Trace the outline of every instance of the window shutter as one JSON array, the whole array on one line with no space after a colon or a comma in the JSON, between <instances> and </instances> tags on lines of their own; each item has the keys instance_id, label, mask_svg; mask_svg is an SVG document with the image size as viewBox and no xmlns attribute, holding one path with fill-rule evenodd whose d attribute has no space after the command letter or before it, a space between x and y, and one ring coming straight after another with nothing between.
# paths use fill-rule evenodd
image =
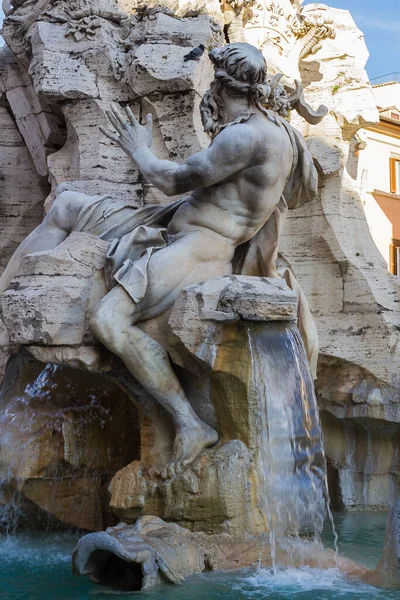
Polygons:
<instances>
[{"instance_id":1,"label":"window shutter","mask_svg":"<svg viewBox=\"0 0 400 600\"><path fill-rule=\"evenodd\" d=\"M394 158L390 158L390 192L395 194L397 190L396 179L396 159Z\"/></svg>"},{"instance_id":2,"label":"window shutter","mask_svg":"<svg viewBox=\"0 0 400 600\"><path fill-rule=\"evenodd\" d=\"M394 244L390 244L389 249L389 256L390 254L389 263L389 270L391 274L397 275L396 252L396 247Z\"/></svg>"}]
</instances>

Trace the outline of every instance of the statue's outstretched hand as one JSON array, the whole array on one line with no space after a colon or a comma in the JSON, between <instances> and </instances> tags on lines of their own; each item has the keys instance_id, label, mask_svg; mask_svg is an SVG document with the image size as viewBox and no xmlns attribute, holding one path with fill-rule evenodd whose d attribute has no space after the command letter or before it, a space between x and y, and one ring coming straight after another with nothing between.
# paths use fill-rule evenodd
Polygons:
<instances>
[{"instance_id":1,"label":"statue's outstretched hand","mask_svg":"<svg viewBox=\"0 0 400 600\"><path fill-rule=\"evenodd\" d=\"M146 147L150 148L152 141L152 114L146 116L146 126L141 126L133 114L131 109L127 106L125 109L128 120L122 115L117 105L113 103L110 111L105 111L110 122L116 130L118 135L110 133L103 127L99 129L111 140L118 143L125 152L130 156L140 147Z\"/></svg>"}]
</instances>

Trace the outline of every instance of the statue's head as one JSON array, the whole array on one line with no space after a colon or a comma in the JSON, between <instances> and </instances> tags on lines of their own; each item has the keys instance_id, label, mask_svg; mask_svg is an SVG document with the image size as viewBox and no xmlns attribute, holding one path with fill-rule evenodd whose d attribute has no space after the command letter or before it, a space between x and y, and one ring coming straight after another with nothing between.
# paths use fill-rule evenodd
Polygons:
<instances>
[{"instance_id":1,"label":"statue's head","mask_svg":"<svg viewBox=\"0 0 400 600\"><path fill-rule=\"evenodd\" d=\"M214 137L226 123L224 105L227 100L233 102L239 97L248 99L249 108L254 107L266 114L269 109L277 112L280 116L287 117L290 106L290 100L283 86L279 81L281 76L269 78L267 76L267 66L263 55L259 49L247 43L232 43L220 48L216 48L210 51L209 57L214 66L215 76L209 91L205 94L201 103L201 113L205 131Z\"/></svg>"},{"instance_id":2,"label":"statue's head","mask_svg":"<svg viewBox=\"0 0 400 600\"><path fill-rule=\"evenodd\" d=\"M229 76L233 77L236 81L248 84L260 84L265 81L267 74L267 67L265 59L263 55L259 49L252 45L247 43L232 43L220 48L215 48L209 52L209 57L215 68L216 72L221 71L225 71Z\"/></svg>"},{"instance_id":3,"label":"statue's head","mask_svg":"<svg viewBox=\"0 0 400 600\"><path fill-rule=\"evenodd\" d=\"M314 124L319 123L329 110L321 105L318 110L314 110L304 99L302 84L295 80L295 88L291 90L289 95L280 80L284 76L279 73L271 77L268 76L265 58L259 49L249 43L232 43L220 48L215 48L208 54L215 68L215 77L209 89L203 97L200 107L203 124L206 132L213 138L227 124L226 115L226 102L234 102L239 98L246 98L248 102L248 108L258 110L268 116L273 113L287 119L290 110L294 109L308 122Z\"/></svg>"}]
</instances>

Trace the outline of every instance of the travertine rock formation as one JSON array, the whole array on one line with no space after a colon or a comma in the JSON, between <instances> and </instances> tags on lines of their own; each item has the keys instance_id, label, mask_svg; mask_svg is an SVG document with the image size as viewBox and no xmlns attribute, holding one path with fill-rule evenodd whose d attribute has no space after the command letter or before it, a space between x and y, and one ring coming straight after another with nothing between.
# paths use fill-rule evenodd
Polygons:
<instances>
[{"instance_id":1,"label":"travertine rock formation","mask_svg":"<svg viewBox=\"0 0 400 600\"><path fill-rule=\"evenodd\" d=\"M15 94L17 83L14 77L16 62L12 54L3 47L0 58L0 219L2 226L0 237L0 269L3 270L13 252L30 231L42 221L44 211L43 202L49 191L49 185L42 172L36 170L34 159L27 147L19 129L18 124L13 118L4 91L6 79L10 86L10 98ZM0 379L2 379L10 351L8 333L0 319ZM19 107L21 110L22 102Z\"/></svg>"},{"instance_id":2,"label":"travertine rock formation","mask_svg":"<svg viewBox=\"0 0 400 600\"><path fill-rule=\"evenodd\" d=\"M282 238L281 253L284 263L292 269L307 297L317 324L320 343L319 367L316 388L323 420L328 458L332 466L332 474L338 477L342 503L349 507L390 507L398 496L398 468L397 464L400 396L398 373L400 368L399 339L399 280L387 272L386 266L369 233L357 184L358 147L354 134L366 122L377 121L376 107L364 69L367 53L362 35L356 27L347 11L329 9L336 32L336 38L325 40L318 53L305 59L300 65L302 80L306 87L306 94L311 103L324 102L331 110L321 124L303 129L308 145L319 165L321 176L320 201L291 212Z\"/></svg>"},{"instance_id":3,"label":"travertine rock formation","mask_svg":"<svg viewBox=\"0 0 400 600\"><path fill-rule=\"evenodd\" d=\"M305 442L309 458L305 472L300 466L296 472L303 482L309 478L315 520L325 510L322 498L324 483L319 470L323 465L318 417L306 357L300 338L293 337L292 327L297 318L297 298L283 280L240 276L225 276L186 288L176 303L169 319L169 332L152 331L152 335L168 349L192 404L199 417L219 430L220 442L218 446L205 452L188 468L175 478L164 481L154 473L164 467L171 452L174 436L170 421L162 414L155 413L155 402L134 389L132 395L140 405L140 428L131 442L140 444L139 456L116 474L110 486L110 509L126 522L133 522L142 514L155 514L193 530L214 533L228 532L238 538L245 533L261 534L274 520L265 498L269 488L277 504L290 479L294 499L302 493L291 463L281 469L279 453L268 467L271 471L271 481L264 481L268 440L263 415L273 416L267 402L276 403L284 421L288 417L300 455ZM103 265L108 244L85 233L75 233L53 251L36 253L25 257L18 275L3 299L4 318L13 342L22 344L39 360L105 373L115 379L115 360L93 338L88 328L86 317L92 304L104 295ZM309 526L309 514L294 514L289 495L284 491L283 527L288 528L285 509L292 513L290 528L301 529ZM18 465L12 475L24 481L24 493L30 481L26 483L26 469ZM14 452L8 441L3 452L5 466L11 462L9 454ZM29 454L28 467L39 475L46 467L37 466ZM34 489L42 489L45 498L34 497L39 505L48 506L44 484ZM58 450L46 441L43 456ZM272 377L268 388L263 392L262 377ZM291 447L290 440L277 431L282 444ZM72 490L78 485L79 469L74 471ZM53 495L54 500L48 510L54 512L59 495ZM274 351L269 362L265 354L270 344ZM131 416L127 415L123 422L129 429ZM119 406L118 415L123 418L123 406ZM12 399L16 396L15 383L12 387ZM270 432L276 426L270 421ZM68 514L63 520L70 523Z\"/></svg>"},{"instance_id":4,"label":"travertine rock formation","mask_svg":"<svg viewBox=\"0 0 400 600\"><path fill-rule=\"evenodd\" d=\"M90 356L90 348L95 342L92 335L88 330L87 323L91 309L105 294L106 288L102 271L109 244L97 237L84 233L74 232L54 250L47 252L39 252L26 255L21 263L17 278L13 279L13 285L5 293L3 299L3 320L10 333L10 340L13 344L61 346L87 346L85 356ZM87 368L94 367L88 363Z\"/></svg>"},{"instance_id":5,"label":"travertine rock formation","mask_svg":"<svg viewBox=\"0 0 400 600\"><path fill-rule=\"evenodd\" d=\"M219 430L220 442L217 447L206 451L187 469L174 479L163 482L149 473L160 467L165 459L165 445L161 453L160 440L167 440L171 434L164 422L158 423L153 435L142 436L141 459L117 473L110 486L111 497L110 506L124 521L132 522L142 514L156 514L167 520L172 520L192 530L213 533L228 532L238 537L244 533L261 533L268 527L262 499L266 492L262 481L260 435L262 426L257 415L266 410L264 396L258 396L258 389L252 373L253 364L250 337L258 331L256 322L274 321L275 335L284 334L286 326L297 318L297 300L295 294L281 280L231 276L214 279L188 288L182 292L174 307L169 320L170 330L168 346L173 362L182 369L181 378L193 406L201 418ZM282 320L282 329L275 323ZM165 430L160 436L160 428Z\"/></svg>"},{"instance_id":6,"label":"travertine rock formation","mask_svg":"<svg viewBox=\"0 0 400 600\"><path fill-rule=\"evenodd\" d=\"M293 123L303 134L319 168L320 178L320 200L289 212L280 247L281 263L293 272L306 295L318 328L320 349L316 388L322 413L330 472L335 482L338 502L350 507L390 508L398 494L397 456L400 407L399 363L400 287L398 279L388 273L384 262L369 233L357 182L358 144L356 133L365 123L378 121L376 105L364 66L369 55L363 37L348 12L317 3L301 7L300 3L278 0L273 3L261 2L251 8L252 14L243 20L245 39L260 46L271 68L285 73L289 79L298 76L304 85L306 98L314 107L321 103L329 107L329 113L319 125L307 125L297 117Z\"/></svg>"}]
</instances>

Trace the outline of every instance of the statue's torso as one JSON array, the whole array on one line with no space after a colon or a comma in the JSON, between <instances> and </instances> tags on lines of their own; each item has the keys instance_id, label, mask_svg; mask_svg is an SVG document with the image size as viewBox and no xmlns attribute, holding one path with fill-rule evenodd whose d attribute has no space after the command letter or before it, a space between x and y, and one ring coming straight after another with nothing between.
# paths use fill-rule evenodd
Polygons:
<instances>
[{"instance_id":1,"label":"statue's torso","mask_svg":"<svg viewBox=\"0 0 400 600\"><path fill-rule=\"evenodd\" d=\"M273 212L281 196L292 167L293 155L292 145L284 127L275 124L260 113L247 122L254 128L254 134L257 138L257 151L250 164L227 179L215 185L195 190L187 198L185 203L178 209L169 226L170 233L178 235L190 231L202 229L212 230L231 241L236 246L250 240L266 222ZM240 128L240 124L233 126Z\"/></svg>"}]
</instances>

